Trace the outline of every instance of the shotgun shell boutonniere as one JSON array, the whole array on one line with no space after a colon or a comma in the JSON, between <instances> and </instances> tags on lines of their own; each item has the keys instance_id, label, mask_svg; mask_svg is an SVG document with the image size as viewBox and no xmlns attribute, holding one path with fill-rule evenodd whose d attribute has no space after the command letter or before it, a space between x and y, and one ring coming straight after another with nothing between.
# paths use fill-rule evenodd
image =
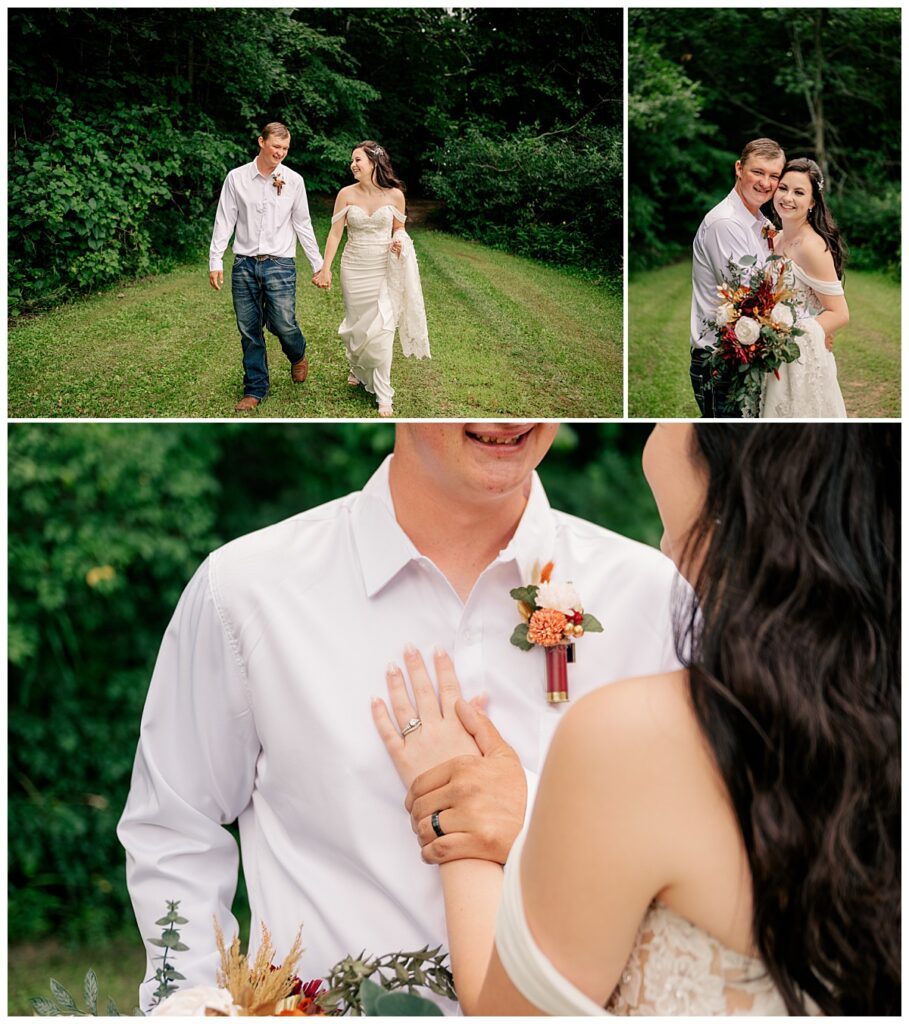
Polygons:
<instances>
[{"instance_id":1,"label":"shotgun shell boutonniere","mask_svg":"<svg viewBox=\"0 0 909 1024\"><path fill-rule=\"evenodd\" d=\"M510 590L510 596L517 601L519 611L524 621L515 628L509 642L527 652L537 645L544 648L546 660L547 687L546 698L550 704L569 700L568 689L567 664L575 660L574 642L588 632L603 632L603 627L593 615L585 613L579 594L571 582L554 582L551 578L554 562L550 562L540 570L535 565L531 584Z\"/></svg>"},{"instance_id":2,"label":"shotgun shell boutonniere","mask_svg":"<svg viewBox=\"0 0 909 1024\"><path fill-rule=\"evenodd\" d=\"M280 195L285 183L284 179L277 173L272 174L273 185L277 190L278 197Z\"/></svg>"},{"instance_id":3,"label":"shotgun shell boutonniere","mask_svg":"<svg viewBox=\"0 0 909 1024\"><path fill-rule=\"evenodd\" d=\"M773 241L778 233L777 229L771 225L765 224L762 228L761 233L763 238L768 241L768 246L771 251L773 250Z\"/></svg>"}]
</instances>

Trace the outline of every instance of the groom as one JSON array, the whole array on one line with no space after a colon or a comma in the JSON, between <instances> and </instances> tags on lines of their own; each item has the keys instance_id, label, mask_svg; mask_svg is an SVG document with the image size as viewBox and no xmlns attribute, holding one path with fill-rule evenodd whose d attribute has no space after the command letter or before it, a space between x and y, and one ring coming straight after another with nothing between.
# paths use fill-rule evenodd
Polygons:
<instances>
[{"instance_id":1,"label":"groom","mask_svg":"<svg viewBox=\"0 0 909 1024\"><path fill-rule=\"evenodd\" d=\"M769 244L765 229L771 225L760 212L761 206L773 199L785 162L785 155L778 143L765 137L748 142L735 164L735 184L731 192L706 215L698 230L693 245L692 296L690 328L691 359L690 376L697 404L703 417L741 418L740 409L728 401L729 379L716 378L710 387L710 369L705 360L705 347L714 344L714 337L705 329L705 322L715 315L718 302L717 287L729 278L728 264L750 254L762 261L769 253Z\"/></svg>"},{"instance_id":2,"label":"groom","mask_svg":"<svg viewBox=\"0 0 909 1024\"><path fill-rule=\"evenodd\" d=\"M320 977L345 955L378 954L446 944L439 869L423 862L404 807L404 790L373 726L369 698L385 693L384 671L411 643L427 655L436 644L451 652L466 700L488 696L488 714L517 753L498 760L463 758L479 771L452 804L455 816L483 822L482 846L462 835L468 855L503 861L522 822L504 820L497 796L533 789L564 704L546 704L544 652L519 650L508 641L521 616L508 591L532 579L534 565L554 561L553 582L571 581L606 631L577 640L577 662L568 667L572 700L606 682L676 668L669 607L675 568L657 551L551 508L535 470L558 430L555 424L399 423L393 452L361 490L230 543L212 554L187 586L165 635L147 698L129 798L117 832L127 852L127 878L141 936L153 937L166 900L180 900L181 939L189 948L174 957L185 986L214 983L217 960L212 924L214 914L228 937L237 928L230 911L238 876L238 846L224 826L238 818L254 943L264 921L282 958L302 924L305 951L299 973L305 979ZM148 1008L154 980L140 991L141 1008Z\"/></svg>"},{"instance_id":3,"label":"groom","mask_svg":"<svg viewBox=\"0 0 909 1024\"><path fill-rule=\"evenodd\" d=\"M244 397L234 408L241 413L255 409L266 397L270 386L263 326L276 335L291 364L291 381L303 384L307 376L306 342L295 315L296 287L295 251L298 238L315 274L321 269L323 261L312 228L303 177L282 164L290 145L290 132L282 123L267 123L258 139L259 153L254 161L229 172L222 188L210 248L210 285L219 292L223 284L223 255L232 233L234 260L231 282L233 302L242 343L244 372Z\"/></svg>"}]
</instances>

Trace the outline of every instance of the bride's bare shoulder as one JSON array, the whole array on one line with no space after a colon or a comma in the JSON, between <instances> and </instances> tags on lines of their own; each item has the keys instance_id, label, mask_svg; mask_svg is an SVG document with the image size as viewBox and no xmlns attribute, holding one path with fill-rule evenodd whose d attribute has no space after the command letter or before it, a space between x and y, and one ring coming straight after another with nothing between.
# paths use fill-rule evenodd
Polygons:
<instances>
[{"instance_id":1,"label":"bride's bare shoulder","mask_svg":"<svg viewBox=\"0 0 909 1024\"><path fill-rule=\"evenodd\" d=\"M623 680L600 687L586 695L569 710L559 727L560 741L567 748L585 752L594 761L618 759L627 765L628 761L655 764L677 765L682 757L702 764L706 748L704 737L692 706L687 671L681 669L656 675Z\"/></svg>"}]
</instances>

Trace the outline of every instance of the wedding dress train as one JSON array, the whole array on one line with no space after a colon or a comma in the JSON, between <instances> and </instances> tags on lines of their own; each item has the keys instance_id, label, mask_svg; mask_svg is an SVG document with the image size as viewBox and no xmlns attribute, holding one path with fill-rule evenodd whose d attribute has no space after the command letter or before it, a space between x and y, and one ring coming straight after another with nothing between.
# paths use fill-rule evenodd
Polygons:
<instances>
[{"instance_id":1,"label":"wedding dress train","mask_svg":"<svg viewBox=\"0 0 909 1024\"><path fill-rule=\"evenodd\" d=\"M610 1015L694 1015L701 1016L750 1015L768 1016L787 1015L785 1004L760 960L734 951L657 900L652 903L639 928L630 956L606 1007L600 1006L561 975L538 947L530 931L524 915L520 881L520 859L524 834L514 844L506 865L502 899L497 919L496 946L502 965L515 987L548 1016ZM809 1002L810 1012L817 1014L817 1008Z\"/></svg>"},{"instance_id":2,"label":"wedding dress train","mask_svg":"<svg viewBox=\"0 0 909 1024\"><path fill-rule=\"evenodd\" d=\"M760 418L845 418L847 414L838 382L835 357L825 348L825 333L815 318L825 309L818 295L844 295L841 283L820 281L811 277L791 259L786 259L783 271L785 282L795 295L797 326L806 332L796 338L801 353L799 359L779 367L779 380L772 372L765 376Z\"/></svg>"},{"instance_id":3,"label":"wedding dress train","mask_svg":"<svg viewBox=\"0 0 909 1024\"><path fill-rule=\"evenodd\" d=\"M404 221L406 216L390 205L382 206L371 215L358 206L348 205L332 217L332 223L346 216L348 238L341 260L341 280L346 315L337 331L344 342L351 374L383 405L391 405L394 393L390 379L395 331L399 326L404 354L428 359L430 354L419 274L411 240L404 232L397 232L403 246L400 257L390 253L393 220Z\"/></svg>"}]
</instances>

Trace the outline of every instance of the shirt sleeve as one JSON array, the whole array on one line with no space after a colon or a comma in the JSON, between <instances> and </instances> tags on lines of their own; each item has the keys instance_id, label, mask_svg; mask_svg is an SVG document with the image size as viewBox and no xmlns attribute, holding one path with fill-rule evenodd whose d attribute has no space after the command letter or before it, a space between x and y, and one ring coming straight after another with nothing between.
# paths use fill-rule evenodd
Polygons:
<instances>
[{"instance_id":1,"label":"shirt sleeve","mask_svg":"<svg viewBox=\"0 0 909 1024\"><path fill-rule=\"evenodd\" d=\"M323 260L317 243L312 225L305 186L301 177L300 187L295 197L292 212L292 222L293 228L303 250L311 265L314 274L322 268Z\"/></svg>"},{"instance_id":2,"label":"shirt sleeve","mask_svg":"<svg viewBox=\"0 0 909 1024\"><path fill-rule=\"evenodd\" d=\"M223 184L218 204L210 247L210 271L218 271L223 270L223 255L236 226L238 214L238 205L234 185L229 174Z\"/></svg>"},{"instance_id":3,"label":"shirt sleeve","mask_svg":"<svg viewBox=\"0 0 909 1024\"><path fill-rule=\"evenodd\" d=\"M704 256L714 274L717 285L727 280L729 275L728 266L729 261L736 262L743 256L755 254L755 238L742 223L731 218L718 220L709 226L705 232L702 243Z\"/></svg>"},{"instance_id":4,"label":"shirt sleeve","mask_svg":"<svg viewBox=\"0 0 909 1024\"><path fill-rule=\"evenodd\" d=\"M245 672L234 645L223 624L210 587L210 560L203 564L186 588L163 639L144 710L129 796L117 832L127 854L127 882L141 936L146 941L148 967L140 992L140 1008L148 1009L156 984L154 974L163 951L146 940L159 937L163 927L154 923L166 913L167 900L180 900L179 913L189 921L179 932L188 950L173 953L173 965L186 979L180 986L214 985L218 961L212 917L216 917L227 938L238 928L230 910L236 887L239 863L237 843L223 826L235 820L251 800L259 745L246 690Z\"/></svg>"}]
</instances>

